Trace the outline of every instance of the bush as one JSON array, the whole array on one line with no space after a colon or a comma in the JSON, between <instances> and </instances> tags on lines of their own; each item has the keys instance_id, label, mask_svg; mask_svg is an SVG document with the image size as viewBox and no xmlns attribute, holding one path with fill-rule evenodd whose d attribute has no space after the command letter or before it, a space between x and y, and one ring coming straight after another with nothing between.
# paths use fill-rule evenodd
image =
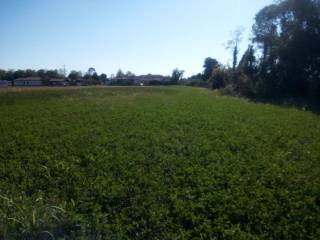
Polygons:
<instances>
[{"instance_id":1,"label":"bush","mask_svg":"<svg viewBox=\"0 0 320 240\"><path fill-rule=\"evenodd\" d=\"M242 72L239 71L234 74L234 80L235 90L239 95L247 97L254 97L255 95L256 87L255 80L253 76L250 76Z\"/></svg>"},{"instance_id":2,"label":"bush","mask_svg":"<svg viewBox=\"0 0 320 240\"><path fill-rule=\"evenodd\" d=\"M185 83L186 86L201 87L208 87L208 82L201 79L195 79L193 80L192 80L188 82Z\"/></svg>"},{"instance_id":3,"label":"bush","mask_svg":"<svg viewBox=\"0 0 320 240\"><path fill-rule=\"evenodd\" d=\"M219 68L214 69L213 74L209 82L211 82L211 87L214 89L220 89L224 88L227 85L228 81L228 71L226 69L222 68L219 67Z\"/></svg>"}]
</instances>

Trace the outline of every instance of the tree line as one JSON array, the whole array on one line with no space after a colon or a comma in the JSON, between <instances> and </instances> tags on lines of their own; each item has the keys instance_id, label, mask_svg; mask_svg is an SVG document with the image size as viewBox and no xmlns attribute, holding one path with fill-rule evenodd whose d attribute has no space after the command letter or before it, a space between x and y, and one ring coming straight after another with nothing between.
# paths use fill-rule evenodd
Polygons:
<instances>
[{"instance_id":1,"label":"tree line","mask_svg":"<svg viewBox=\"0 0 320 240\"><path fill-rule=\"evenodd\" d=\"M90 67L87 72L83 73L80 71L73 70L67 75L64 70L43 70L45 69L35 70L30 69L24 70L4 70L0 69L0 80L13 81L20 78L40 78L41 80L60 79L67 79L71 82L81 81L85 81L89 84L104 84L112 81L116 86L118 82L122 86L124 82L128 85L132 85L132 81L123 82L123 78L124 79L129 79L133 80L136 76L132 71L123 72L120 68L115 75L111 74L109 78L105 73L98 74L94 67ZM184 71L176 68L172 71L172 75L166 78L171 79L171 84L178 84L183 77ZM119 82L116 81L119 80Z\"/></svg>"},{"instance_id":2,"label":"tree line","mask_svg":"<svg viewBox=\"0 0 320 240\"><path fill-rule=\"evenodd\" d=\"M253 39L238 63L239 44L241 32L236 32L234 39L231 40L229 45L232 49L233 61L232 67L228 67L221 64L214 58L206 58L204 64L204 73L190 77L195 79L199 78L208 82L210 87L214 89L220 89L222 92L257 98L273 99L290 98L320 98L320 0L283 0L265 7L258 12L255 18L255 22L252 28Z\"/></svg>"},{"instance_id":3,"label":"tree line","mask_svg":"<svg viewBox=\"0 0 320 240\"><path fill-rule=\"evenodd\" d=\"M87 72L83 73L80 71L73 70L67 75L66 76L65 70L44 70L46 69L34 70L30 69L24 70L4 70L0 69L0 80L4 80L13 81L20 78L24 78L35 77L39 78L43 80L58 79L64 79L66 78L73 82L80 80L86 81L90 81L94 83L98 83L107 81L107 75L103 73L99 74L96 72L95 68L91 67L90 67Z\"/></svg>"}]
</instances>

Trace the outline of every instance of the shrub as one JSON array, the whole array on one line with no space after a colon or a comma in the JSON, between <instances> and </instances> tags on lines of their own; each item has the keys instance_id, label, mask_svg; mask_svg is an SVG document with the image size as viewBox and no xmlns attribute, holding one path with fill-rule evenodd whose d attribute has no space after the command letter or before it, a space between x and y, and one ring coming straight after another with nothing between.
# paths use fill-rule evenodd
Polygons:
<instances>
[{"instance_id":1,"label":"shrub","mask_svg":"<svg viewBox=\"0 0 320 240\"><path fill-rule=\"evenodd\" d=\"M211 87L214 89L221 89L225 87L227 85L228 81L228 71L224 68L220 67L213 69L213 73L212 76L210 80L211 84Z\"/></svg>"},{"instance_id":2,"label":"shrub","mask_svg":"<svg viewBox=\"0 0 320 240\"><path fill-rule=\"evenodd\" d=\"M244 73L240 71L239 71L234 74L234 82L235 90L239 95L247 97L254 97L255 95L255 89L256 89L254 77Z\"/></svg>"}]
</instances>

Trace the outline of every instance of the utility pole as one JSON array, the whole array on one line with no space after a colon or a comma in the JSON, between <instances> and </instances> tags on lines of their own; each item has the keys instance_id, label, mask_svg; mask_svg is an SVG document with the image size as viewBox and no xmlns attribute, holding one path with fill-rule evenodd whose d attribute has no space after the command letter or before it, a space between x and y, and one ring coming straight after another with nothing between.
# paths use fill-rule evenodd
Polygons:
<instances>
[{"instance_id":1,"label":"utility pole","mask_svg":"<svg viewBox=\"0 0 320 240\"><path fill-rule=\"evenodd\" d=\"M64 63L63 68L64 77L66 78L66 67Z\"/></svg>"}]
</instances>

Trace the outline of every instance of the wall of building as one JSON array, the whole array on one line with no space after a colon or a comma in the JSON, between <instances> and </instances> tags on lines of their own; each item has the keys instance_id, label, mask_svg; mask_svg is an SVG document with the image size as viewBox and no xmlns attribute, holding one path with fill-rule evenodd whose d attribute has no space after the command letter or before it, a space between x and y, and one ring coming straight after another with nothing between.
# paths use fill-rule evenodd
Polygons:
<instances>
[{"instance_id":1,"label":"wall of building","mask_svg":"<svg viewBox=\"0 0 320 240\"><path fill-rule=\"evenodd\" d=\"M8 87L10 84L10 82L6 80L0 80L0 87Z\"/></svg>"},{"instance_id":2,"label":"wall of building","mask_svg":"<svg viewBox=\"0 0 320 240\"><path fill-rule=\"evenodd\" d=\"M15 81L15 86L42 86L43 84L44 83L40 80L18 80L20 81Z\"/></svg>"}]
</instances>

